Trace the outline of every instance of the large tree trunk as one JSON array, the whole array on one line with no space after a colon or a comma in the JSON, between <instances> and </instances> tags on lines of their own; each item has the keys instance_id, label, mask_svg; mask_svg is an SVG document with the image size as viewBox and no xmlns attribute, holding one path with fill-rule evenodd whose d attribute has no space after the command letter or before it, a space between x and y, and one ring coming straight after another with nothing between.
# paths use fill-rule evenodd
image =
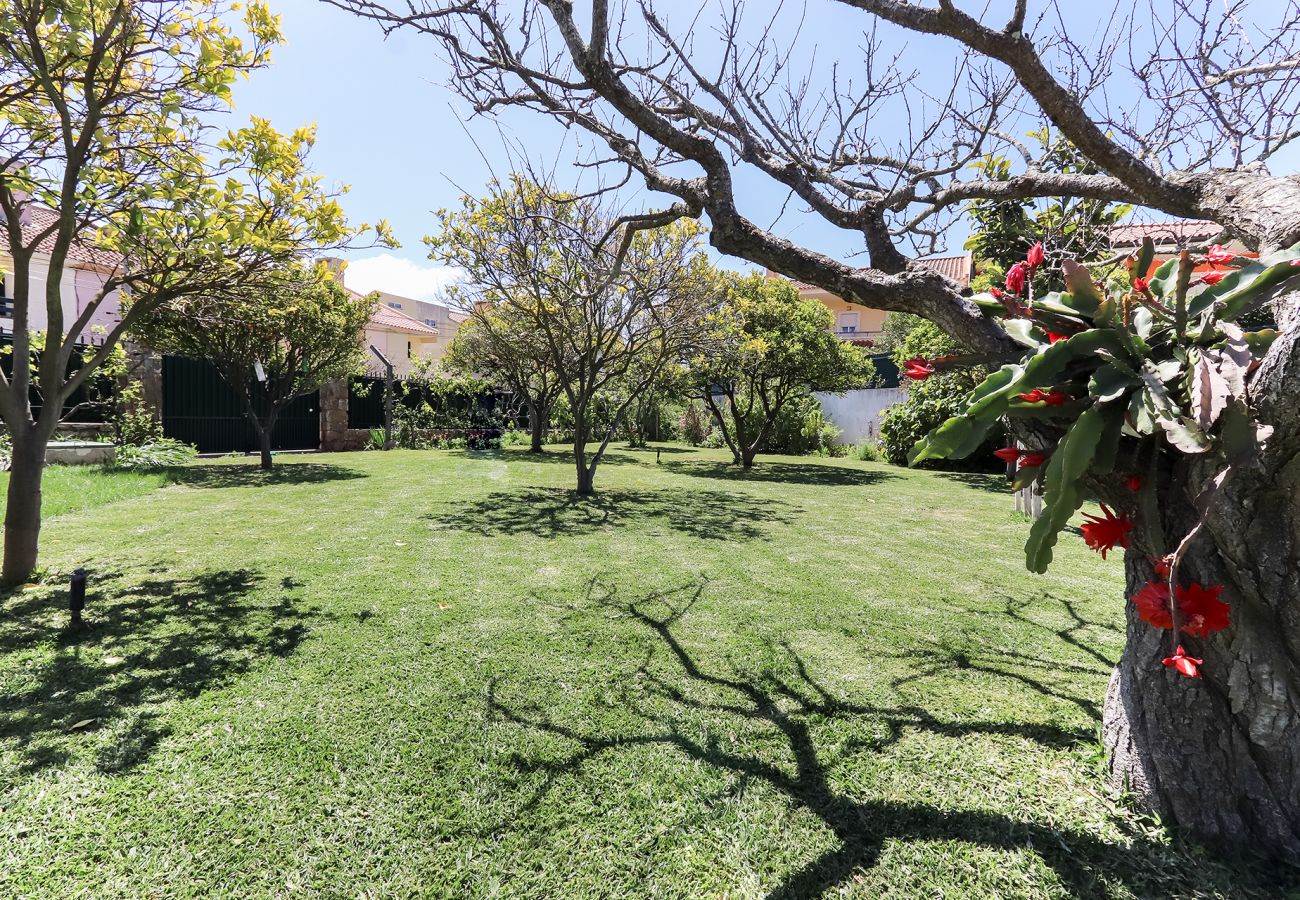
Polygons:
<instances>
[{"instance_id":1,"label":"large tree trunk","mask_svg":"<svg viewBox=\"0 0 1300 900\"><path fill-rule=\"evenodd\" d=\"M4 531L4 549L3 570L0 577L4 584L10 586L26 582L35 570L38 558L38 547L41 524L42 480L49 434L38 428L18 429L11 433L12 455L7 492Z\"/></svg>"},{"instance_id":2,"label":"large tree trunk","mask_svg":"<svg viewBox=\"0 0 1300 900\"><path fill-rule=\"evenodd\" d=\"M548 411L540 404L529 401L528 406L530 429L530 453L542 453L548 416Z\"/></svg>"},{"instance_id":3,"label":"large tree trunk","mask_svg":"<svg viewBox=\"0 0 1300 900\"><path fill-rule=\"evenodd\" d=\"M263 470L271 470L273 466L272 447L272 435L276 417L273 413L265 419L255 413L250 407L247 413L248 418L253 427L258 440L260 462L259 467Z\"/></svg>"},{"instance_id":4,"label":"large tree trunk","mask_svg":"<svg viewBox=\"0 0 1300 900\"><path fill-rule=\"evenodd\" d=\"M1108 687L1102 729L1114 779L1162 816L1215 846L1232 851L1265 852L1279 859L1300 860L1300 552L1300 457L1287 453L1285 464L1273 473L1252 469L1234 473L1211 505L1207 523L1180 566L1179 583L1224 584L1223 599L1232 606L1229 629L1200 639L1153 628L1128 603L1127 643ZM1180 490L1166 492L1166 541L1172 548L1195 519L1190 496L1205 484L1205 465L1184 465ZM1204 659L1200 679L1185 678L1160 663L1181 642L1189 655ZM1129 596L1153 578L1144 549L1133 548L1126 561Z\"/></svg>"}]
</instances>

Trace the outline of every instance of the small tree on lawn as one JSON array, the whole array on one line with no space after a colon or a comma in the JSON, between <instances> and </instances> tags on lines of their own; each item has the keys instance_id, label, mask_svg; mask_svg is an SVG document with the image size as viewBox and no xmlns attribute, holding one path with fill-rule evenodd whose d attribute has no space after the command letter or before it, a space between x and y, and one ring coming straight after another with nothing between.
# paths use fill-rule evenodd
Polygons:
<instances>
[{"instance_id":1,"label":"small tree on lawn","mask_svg":"<svg viewBox=\"0 0 1300 900\"><path fill-rule=\"evenodd\" d=\"M563 391L563 386L549 354L544 333L536 329L532 317L522 314L515 304L478 303L470 306L470 318L462 324L443 361L443 366L450 371L464 375L478 375L489 379L513 393L526 406L530 427L530 452L541 454L553 404Z\"/></svg>"},{"instance_id":2,"label":"small tree on lawn","mask_svg":"<svg viewBox=\"0 0 1300 900\"><path fill-rule=\"evenodd\" d=\"M862 352L832 335L833 315L819 300L802 298L790 282L754 275L731 280L726 301L712 317L706 349L692 361L690 372L695 391L709 409L736 462L748 470L788 401L810 391L837 393L866 386L874 369Z\"/></svg>"},{"instance_id":3,"label":"small tree on lawn","mask_svg":"<svg viewBox=\"0 0 1300 900\"><path fill-rule=\"evenodd\" d=\"M575 422L573 451L579 494L592 494L596 468L631 404L655 381L666 367L687 357L717 292L715 275L698 248L701 229L695 222L679 222L661 229L634 228L592 200L559 194L516 176L508 188L494 182L483 199L463 198L461 211L439 213L442 233L428 240L434 256L468 273L462 293L474 296L471 318L486 319L490 309L510 318L519 317L538 335L545 365L557 375ZM606 417L599 415L601 399L616 387L620 398ZM588 442L598 444L589 455Z\"/></svg>"},{"instance_id":4,"label":"small tree on lawn","mask_svg":"<svg viewBox=\"0 0 1300 900\"><path fill-rule=\"evenodd\" d=\"M130 0L11 0L0 7L0 222L12 268L5 281L13 300L13 375L0 377L0 413L14 448L5 515L3 582L25 581L36 565L41 517L41 486L46 448L70 397L114 357L119 337L145 315L174 300L236 285L306 250L345 247L354 237L332 195L306 167L306 155L315 138L310 128L282 136L263 120L216 138L213 117L229 103L232 81L268 63L270 47L280 40L277 19L258 1L242 7L213 0L134 2ZM71 254L77 246L101 251L93 287L78 281L75 303L63 295ZM79 350L93 323L113 319L118 296L130 293L132 306L103 330L97 350ZM43 400L38 411L29 400L33 393Z\"/></svg>"},{"instance_id":5,"label":"small tree on lawn","mask_svg":"<svg viewBox=\"0 0 1300 900\"><path fill-rule=\"evenodd\" d=\"M274 271L231 292L217 293L170 304L147 318L136 328L135 337L156 349L210 362L238 397L245 414L258 436L261 469L272 468L272 434L281 410L291 401L319 389L324 383L359 373L364 369L363 332L373 310L374 296L358 297L348 291L323 268L294 264Z\"/></svg>"}]
</instances>

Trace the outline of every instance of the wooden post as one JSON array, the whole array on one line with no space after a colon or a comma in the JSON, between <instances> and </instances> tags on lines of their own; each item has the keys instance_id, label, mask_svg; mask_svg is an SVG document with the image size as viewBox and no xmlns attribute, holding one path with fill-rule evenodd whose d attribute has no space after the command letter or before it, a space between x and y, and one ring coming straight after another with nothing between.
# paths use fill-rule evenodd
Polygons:
<instances>
[{"instance_id":1,"label":"wooden post","mask_svg":"<svg viewBox=\"0 0 1300 900\"><path fill-rule=\"evenodd\" d=\"M395 445L393 438L392 427L394 366L376 346L370 344L370 349L385 367L385 420L384 429L385 435L384 450L391 450Z\"/></svg>"}]
</instances>

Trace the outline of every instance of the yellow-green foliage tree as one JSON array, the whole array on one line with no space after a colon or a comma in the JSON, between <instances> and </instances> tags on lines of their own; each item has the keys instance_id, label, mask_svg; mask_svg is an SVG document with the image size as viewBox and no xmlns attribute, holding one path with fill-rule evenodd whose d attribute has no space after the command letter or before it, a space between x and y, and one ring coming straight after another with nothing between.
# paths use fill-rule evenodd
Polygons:
<instances>
[{"instance_id":1,"label":"yellow-green foliage tree","mask_svg":"<svg viewBox=\"0 0 1300 900\"><path fill-rule=\"evenodd\" d=\"M786 405L792 398L815 391L837 393L866 386L873 374L873 366L860 350L837 339L831 332L834 319L829 309L818 300L801 298L790 282L755 275L731 278L725 302L710 318L710 331L701 352L691 363L690 374L695 394L707 405L736 462L748 470Z\"/></svg>"},{"instance_id":2,"label":"yellow-green foliage tree","mask_svg":"<svg viewBox=\"0 0 1300 900\"><path fill-rule=\"evenodd\" d=\"M13 304L13 375L0 380L0 415L13 440L13 455L5 518L3 581L24 581L36 565L44 452L68 397L110 358L121 335L150 313L180 298L231 288L311 249L345 246L356 239L333 195L305 165L314 130L281 134L261 119L222 134L212 124L230 101L233 80L265 66L280 35L278 21L260 1L244 5L208 0L9 0L0 6L0 199ZM60 290L70 253L78 246L105 251L96 289L69 309ZM95 340L101 347L72 367L76 346L125 294L133 299L128 309ZM29 398L34 393L44 401L35 413Z\"/></svg>"},{"instance_id":3,"label":"yellow-green foliage tree","mask_svg":"<svg viewBox=\"0 0 1300 900\"><path fill-rule=\"evenodd\" d=\"M592 199L566 195L516 176L509 186L492 183L484 199L463 197L461 210L440 212L441 233L428 239L434 257L465 270L468 278L458 291L475 323L489 322L492 315L516 317L541 338L538 358L557 375L573 417L577 493L591 495L597 466L632 403L659 378L666 367L688 357L717 294L716 278L700 249L701 228L696 222L679 222L661 229L633 229ZM617 393L618 400L607 406L603 400ZM596 450L589 454L587 444L596 443Z\"/></svg>"},{"instance_id":4,"label":"yellow-green foliage tree","mask_svg":"<svg viewBox=\"0 0 1300 900\"><path fill-rule=\"evenodd\" d=\"M173 301L143 319L132 335L148 347L210 362L235 393L259 440L261 469L272 468L272 434L280 412L290 401L319 389L324 383L363 372L365 360L361 338L377 297L355 295L346 290L324 267L289 264L231 288Z\"/></svg>"}]
</instances>

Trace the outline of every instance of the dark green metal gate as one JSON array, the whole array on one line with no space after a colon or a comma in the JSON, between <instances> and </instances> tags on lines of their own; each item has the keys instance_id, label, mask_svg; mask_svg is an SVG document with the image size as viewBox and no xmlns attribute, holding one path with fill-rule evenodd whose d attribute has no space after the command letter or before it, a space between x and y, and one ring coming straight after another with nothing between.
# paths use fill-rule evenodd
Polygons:
<instances>
[{"instance_id":1,"label":"dark green metal gate","mask_svg":"<svg viewBox=\"0 0 1300 900\"><path fill-rule=\"evenodd\" d=\"M162 419L166 436L195 445L202 453L253 452L259 449L256 434L244 414L238 398L210 363L180 357L164 356L162 372L163 402ZM320 428L318 391L288 403L281 413L272 435L272 448L278 450L319 449Z\"/></svg>"}]
</instances>

